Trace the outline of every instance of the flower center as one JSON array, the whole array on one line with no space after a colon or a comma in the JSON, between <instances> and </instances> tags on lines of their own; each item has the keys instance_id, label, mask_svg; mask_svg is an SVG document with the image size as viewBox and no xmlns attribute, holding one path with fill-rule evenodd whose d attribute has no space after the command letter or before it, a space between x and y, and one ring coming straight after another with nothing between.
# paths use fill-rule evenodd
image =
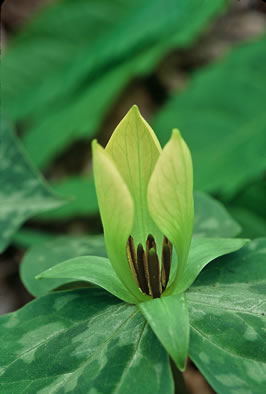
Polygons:
<instances>
[{"instance_id":1,"label":"flower center","mask_svg":"<svg viewBox=\"0 0 266 394\"><path fill-rule=\"evenodd\" d=\"M132 235L129 238L127 244L127 256L129 265L133 275L138 285L142 292L155 298L159 298L167 286L169 279L171 265L172 251L172 245L164 235L163 242L161 260L161 270L157 251L156 244L153 236L150 234L147 238L145 251L141 243L139 243L136 249Z\"/></svg>"}]
</instances>

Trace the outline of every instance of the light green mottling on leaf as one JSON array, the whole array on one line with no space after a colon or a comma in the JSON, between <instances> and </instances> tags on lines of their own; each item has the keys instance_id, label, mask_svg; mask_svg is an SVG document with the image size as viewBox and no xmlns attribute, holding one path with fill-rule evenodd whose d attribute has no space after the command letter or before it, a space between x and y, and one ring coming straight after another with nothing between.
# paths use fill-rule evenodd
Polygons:
<instances>
[{"instance_id":1,"label":"light green mottling on leaf","mask_svg":"<svg viewBox=\"0 0 266 394\"><path fill-rule=\"evenodd\" d=\"M54 195L36 170L32 166L15 136L12 129L5 119L3 119L1 113L0 132L0 161L1 165L0 170L0 251L4 250L10 239L22 223L29 218L41 212L58 207L66 203Z\"/></svg>"}]
</instances>

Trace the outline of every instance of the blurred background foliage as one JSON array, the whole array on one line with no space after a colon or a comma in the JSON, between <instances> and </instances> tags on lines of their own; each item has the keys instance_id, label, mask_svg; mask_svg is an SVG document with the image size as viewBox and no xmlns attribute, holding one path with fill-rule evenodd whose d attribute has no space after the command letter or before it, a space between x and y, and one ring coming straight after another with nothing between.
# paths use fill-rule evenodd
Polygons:
<instances>
[{"instance_id":1,"label":"blurred background foliage","mask_svg":"<svg viewBox=\"0 0 266 394\"><path fill-rule=\"evenodd\" d=\"M162 144L168 140L172 128L179 127L193 154L196 190L207 192L223 203L242 228L241 235L252 238L266 235L266 214L265 203L266 181L266 90L265 86L266 64L266 6L261 0L149 0L145 1L111 0L6 0L2 7L1 29L3 54L1 64L1 83L2 113L14 127L28 156L49 182L57 196L65 197L69 203L49 211L36 210L40 215L29 221L14 236L14 243L25 247L49 240L56 235L93 234L102 232L91 169L91 140L96 137L103 145L107 142L114 128L133 103L137 103L145 117L152 125ZM19 261L24 249L12 247L3 255ZM59 199L51 193L47 200Z\"/></svg>"}]
</instances>

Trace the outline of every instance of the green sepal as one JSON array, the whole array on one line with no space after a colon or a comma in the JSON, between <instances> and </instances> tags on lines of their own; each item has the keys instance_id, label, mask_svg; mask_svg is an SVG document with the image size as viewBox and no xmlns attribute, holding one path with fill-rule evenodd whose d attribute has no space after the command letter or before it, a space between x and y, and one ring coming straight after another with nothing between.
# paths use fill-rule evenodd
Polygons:
<instances>
[{"instance_id":1,"label":"green sepal","mask_svg":"<svg viewBox=\"0 0 266 394\"><path fill-rule=\"evenodd\" d=\"M184 271L180 280L177 284L174 290L175 293L181 293L190 287L205 266L215 259L219 257L236 251L242 248L249 240L245 239L223 238L193 238L191 244L187 263L185 267Z\"/></svg>"},{"instance_id":2,"label":"green sepal","mask_svg":"<svg viewBox=\"0 0 266 394\"><path fill-rule=\"evenodd\" d=\"M131 304L135 304L136 300L122 283L116 274L109 260L105 258L94 256L83 256L68 260L62 263L56 265L38 275L36 279L52 278L55 279L66 279L66 283L69 283L69 279L76 281L80 281L89 282L101 287L122 300Z\"/></svg>"}]
</instances>

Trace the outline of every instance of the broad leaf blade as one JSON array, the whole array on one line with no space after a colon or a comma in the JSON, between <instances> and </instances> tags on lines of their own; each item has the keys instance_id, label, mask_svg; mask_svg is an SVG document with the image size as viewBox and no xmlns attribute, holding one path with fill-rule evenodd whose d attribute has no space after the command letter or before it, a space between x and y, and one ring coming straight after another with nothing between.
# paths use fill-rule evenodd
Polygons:
<instances>
[{"instance_id":1,"label":"broad leaf blade","mask_svg":"<svg viewBox=\"0 0 266 394\"><path fill-rule=\"evenodd\" d=\"M266 238L252 242L237 252L221 259L207 267L202 273L187 294L190 312L192 333L190 351L190 356L207 378L215 390L220 393L233 393L237 391L263 393L265 388L266 354L266 336L265 332L266 316L266 272L265 267L266 245Z\"/></svg>"},{"instance_id":2,"label":"broad leaf blade","mask_svg":"<svg viewBox=\"0 0 266 394\"><path fill-rule=\"evenodd\" d=\"M237 357L224 349L213 344L206 334L198 331L191 326L190 333L191 331L191 344L189 353L190 357L215 391L220 394L229 394L242 393L248 394L253 393L260 394L264 394L266 381L266 364L243 357Z\"/></svg>"},{"instance_id":3,"label":"broad leaf blade","mask_svg":"<svg viewBox=\"0 0 266 394\"><path fill-rule=\"evenodd\" d=\"M1 167L0 172L0 252L6 247L10 239L22 223L32 216L47 210L56 208L66 203L61 199L54 195L40 175L32 166L25 155L10 126L4 119L1 119L0 128L0 141L1 143L0 156Z\"/></svg>"},{"instance_id":4,"label":"broad leaf blade","mask_svg":"<svg viewBox=\"0 0 266 394\"><path fill-rule=\"evenodd\" d=\"M237 222L231 217L225 208L221 203L205 193L198 191L194 193L194 205L195 211L193 236L212 237L219 237L228 238L236 236L240 233L241 229Z\"/></svg>"},{"instance_id":5,"label":"broad leaf blade","mask_svg":"<svg viewBox=\"0 0 266 394\"><path fill-rule=\"evenodd\" d=\"M111 2L106 0L79 0L75 2L65 0L52 5L21 34L7 53L2 66L3 91L5 96L5 108L14 119L25 119L30 115L32 127L25 137L24 142L33 160L40 165L47 165L53 157L74 139L91 136L95 133L111 105L128 81L136 76L149 73L172 48L188 46L210 19L224 8L226 0L204 1L199 8L197 0L181 0L177 3L171 0L152 0L131 2L127 0L115 0ZM32 53L39 54L32 58ZM57 27L60 18L60 29ZM34 91L34 100L31 98ZM46 78L42 78L45 72Z\"/></svg>"},{"instance_id":6,"label":"broad leaf blade","mask_svg":"<svg viewBox=\"0 0 266 394\"><path fill-rule=\"evenodd\" d=\"M195 172L195 186L201 190L212 191L218 191L231 195L244 183L257 176L266 168L265 160L266 142L265 136L266 128L266 118L265 107L266 91L263 87L265 78L265 55L266 35L234 50L222 61L216 64L196 73L188 88L183 94L179 94L168 102L155 119L153 125L162 144L167 142L172 127L179 127L192 152Z\"/></svg>"},{"instance_id":7,"label":"broad leaf blade","mask_svg":"<svg viewBox=\"0 0 266 394\"><path fill-rule=\"evenodd\" d=\"M75 257L93 255L106 257L103 236L87 237L66 237L59 237L40 244L38 244L31 248L24 258L20 267L20 273L22 281L29 292L35 296L41 296L58 287L66 283L66 281L61 279L47 280L38 281L34 278L40 273L57 264Z\"/></svg>"},{"instance_id":8,"label":"broad leaf blade","mask_svg":"<svg viewBox=\"0 0 266 394\"><path fill-rule=\"evenodd\" d=\"M146 393L173 394L173 384L167 354L157 340L141 315L134 306L127 305L101 291L92 289L68 292L54 293L38 299L16 312L5 316L0 319L0 331L5 340L1 346L1 358L0 362L1 378L0 387L1 393L10 393L19 394L24 391L30 394L34 394L40 390L46 394L54 392L59 394L66 391L86 393L90 391L95 392L122 394L133 390L140 393L143 389Z\"/></svg>"},{"instance_id":9,"label":"broad leaf blade","mask_svg":"<svg viewBox=\"0 0 266 394\"><path fill-rule=\"evenodd\" d=\"M255 179L252 183L248 183L243 187L239 193L238 192L230 202L226 201L228 209L230 213L241 225L242 229L241 236L244 237L255 238L259 237L266 236L266 212L265 207L266 185L266 179L264 175L259 179Z\"/></svg>"},{"instance_id":10,"label":"broad leaf blade","mask_svg":"<svg viewBox=\"0 0 266 394\"><path fill-rule=\"evenodd\" d=\"M162 344L173 359L179 369L183 371L185 367L188 352L189 338L189 318L185 294L180 294L178 295L174 295L167 297L162 297L138 304L138 307L146 318L152 329Z\"/></svg>"},{"instance_id":11,"label":"broad leaf blade","mask_svg":"<svg viewBox=\"0 0 266 394\"><path fill-rule=\"evenodd\" d=\"M51 212L47 212L41 215L38 219L41 220L50 220L67 219L77 217L92 216L98 214L98 205L94 182L92 176L72 176L64 179L55 183L52 183L51 186L55 192L67 199L68 203L64 206L54 210Z\"/></svg>"},{"instance_id":12,"label":"broad leaf blade","mask_svg":"<svg viewBox=\"0 0 266 394\"><path fill-rule=\"evenodd\" d=\"M53 233L36 230L36 229L23 228L16 232L15 234L12 238L12 243L27 249L33 246L53 240L56 238L60 238L60 236L55 236Z\"/></svg>"},{"instance_id":13,"label":"broad leaf blade","mask_svg":"<svg viewBox=\"0 0 266 394\"><path fill-rule=\"evenodd\" d=\"M235 206L236 207L229 207L229 211L232 216L236 219L241 226L242 231L241 232L241 236L246 237L253 239L259 237L266 237L266 219L256 214L255 213L244 208ZM263 205L264 208L264 202Z\"/></svg>"},{"instance_id":14,"label":"broad leaf blade","mask_svg":"<svg viewBox=\"0 0 266 394\"><path fill-rule=\"evenodd\" d=\"M94 256L84 256L71 259L56 265L38 275L37 279L66 279L65 283L80 281L92 283L103 288L112 294L124 301L135 305L135 297L132 297L131 295L117 276L109 260L105 258Z\"/></svg>"}]
</instances>

